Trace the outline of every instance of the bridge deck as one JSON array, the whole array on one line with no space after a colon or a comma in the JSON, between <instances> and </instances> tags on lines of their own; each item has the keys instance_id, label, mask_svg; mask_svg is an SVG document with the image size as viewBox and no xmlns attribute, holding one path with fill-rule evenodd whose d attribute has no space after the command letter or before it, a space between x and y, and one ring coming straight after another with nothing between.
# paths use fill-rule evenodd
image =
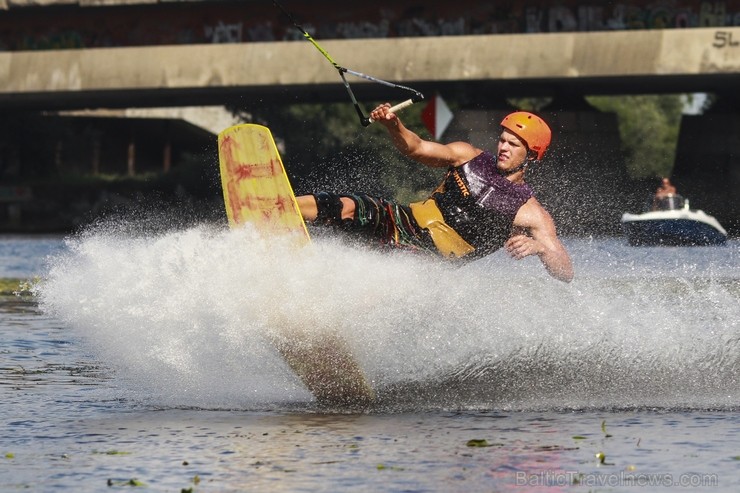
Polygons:
<instances>
[{"instance_id":1,"label":"bridge deck","mask_svg":"<svg viewBox=\"0 0 740 493\"><path fill-rule=\"evenodd\" d=\"M322 46L343 66L384 79L414 85L423 91L461 83L486 95L498 90L507 96L541 96L561 93L610 94L677 92L731 92L740 85L740 27L657 30L495 35L322 41ZM292 101L342 100L346 98L335 70L313 46L306 42L255 43L192 45L0 53L0 108L60 108L203 104L222 104L241 97L281 100L289 93ZM361 99L392 99L386 87L358 80L352 84Z\"/></svg>"}]
</instances>

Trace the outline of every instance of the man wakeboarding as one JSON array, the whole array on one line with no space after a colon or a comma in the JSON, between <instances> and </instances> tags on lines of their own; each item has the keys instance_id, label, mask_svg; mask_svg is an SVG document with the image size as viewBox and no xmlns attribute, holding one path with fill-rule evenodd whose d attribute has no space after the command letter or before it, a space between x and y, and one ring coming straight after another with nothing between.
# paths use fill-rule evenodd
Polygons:
<instances>
[{"instance_id":1,"label":"man wakeboarding","mask_svg":"<svg viewBox=\"0 0 740 493\"><path fill-rule=\"evenodd\" d=\"M433 252L446 258L471 259L483 257L503 247L515 260L537 255L551 277L570 283L574 275L571 259L558 237L552 217L537 200L532 189L525 181L525 173L532 162L541 160L551 141L551 129L541 118L529 112L519 111L509 114L502 120L496 155L460 141L443 144L423 139L406 127L395 113L389 111L390 104L385 103L372 110L371 119L385 126L395 147L404 155L426 166L448 169L444 179L427 200L406 205L360 193L335 193L323 191L296 197L303 218L310 223L330 226L365 237L371 245Z\"/></svg>"}]
</instances>

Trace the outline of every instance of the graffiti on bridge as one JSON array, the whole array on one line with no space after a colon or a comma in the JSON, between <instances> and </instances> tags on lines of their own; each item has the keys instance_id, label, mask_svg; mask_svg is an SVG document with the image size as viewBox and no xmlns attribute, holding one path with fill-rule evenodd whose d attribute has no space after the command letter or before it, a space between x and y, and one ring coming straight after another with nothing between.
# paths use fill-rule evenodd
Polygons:
<instances>
[{"instance_id":1,"label":"graffiti on bridge","mask_svg":"<svg viewBox=\"0 0 740 493\"><path fill-rule=\"evenodd\" d=\"M712 46L719 49L726 48L731 48L740 46L740 40L733 39L733 33L726 31L715 31L714 41Z\"/></svg>"},{"instance_id":2,"label":"graffiti on bridge","mask_svg":"<svg viewBox=\"0 0 740 493\"><path fill-rule=\"evenodd\" d=\"M481 2L474 0L427 0L423 2L400 2L393 0L379 0L347 11L345 2L337 0L322 0L315 2L284 2L294 13L305 29L318 39L343 39L557 32L740 26L740 0L705 1L691 0L627 0L606 6L595 1L563 0L554 4L540 0ZM61 19L56 11L40 8L6 11L0 15L0 50L37 50L175 44L257 42L303 39L303 35L268 2L235 2L189 2L186 9L178 2L132 5L112 11L102 7L73 9ZM715 41L730 46L737 41L723 35Z\"/></svg>"}]
</instances>

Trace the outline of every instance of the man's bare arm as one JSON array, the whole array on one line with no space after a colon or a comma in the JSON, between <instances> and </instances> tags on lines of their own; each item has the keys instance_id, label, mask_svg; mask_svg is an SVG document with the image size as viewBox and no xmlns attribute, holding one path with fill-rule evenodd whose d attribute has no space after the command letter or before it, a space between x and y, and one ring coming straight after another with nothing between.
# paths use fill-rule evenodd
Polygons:
<instances>
[{"instance_id":1,"label":"man's bare arm","mask_svg":"<svg viewBox=\"0 0 740 493\"><path fill-rule=\"evenodd\" d=\"M371 118L387 128L393 144L401 154L430 167L446 167L460 165L470 160L482 151L465 142L455 142L447 144L442 144L422 139L419 135L407 128L395 114L388 111L390 104L384 104L375 109L371 114Z\"/></svg>"},{"instance_id":2,"label":"man's bare arm","mask_svg":"<svg viewBox=\"0 0 740 493\"><path fill-rule=\"evenodd\" d=\"M532 235L514 234L505 244L505 248L514 259L521 259L531 255L538 255L541 261L550 275L564 282L572 281L574 274L571 260L567 251L558 238L554 222L549 214L533 197L520 209L515 219L515 226L524 228Z\"/></svg>"}]
</instances>

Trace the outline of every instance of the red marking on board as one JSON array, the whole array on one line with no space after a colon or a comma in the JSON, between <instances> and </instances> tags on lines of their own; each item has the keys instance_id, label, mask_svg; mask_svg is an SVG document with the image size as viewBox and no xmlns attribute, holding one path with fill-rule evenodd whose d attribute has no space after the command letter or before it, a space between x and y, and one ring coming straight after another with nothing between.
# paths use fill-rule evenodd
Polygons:
<instances>
[{"instance_id":1,"label":"red marking on board","mask_svg":"<svg viewBox=\"0 0 740 493\"><path fill-rule=\"evenodd\" d=\"M259 138L260 136L260 140L259 142L261 150L264 151L270 152L271 151L271 147L270 143L271 139L268 139L266 135L260 133Z\"/></svg>"},{"instance_id":2,"label":"red marking on board","mask_svg":"<svg viewBox=\"0 0 740 493\"><path fill-rule=\"evenodd\" d=\"M283 168L281 163L279 159L277 160L271 160L272 171L273 175L283 174Z\"/></svg>"},{"instance_id":3,"label":"red marking on board","mask_svg":"<svg viewBox=\"0 0 740 493\"><path fill-rule=\"evenodd\" d=\"M241 224L240 204L238 202L235 198L238 197L235 183L233 181L228 183L228 194L230 198L229 203L231 207L231 215L234 222L238 224Z\"/></svg>"},{"instance_id":4,"label":"red marking on board","mask_svg":"<svg viewBox=\"0 0 740 493\"><path fill-rule=\"evenodd\" d=\"M282 172L282 168L279 160L272 160L268 163L240 163L234 158L235 149L238 145L237 141L231 136L225 136L220 145L220 153L224 158L229 177L233 180L238 181L246 179L255 178L270 177ZM263 149L269 150L266 142L263 138L259 144Z\"/></svg>"},{"instance_id":5,"label":"red marking on board","mask_svg":"<svg viewBox=\"0 0 740 493\"><path fill-rule=\"evenodd\" d=\"M266 225L268 230L277 233L296 232L295 227L284 223L290 218L286 215L297 211L289 186L284 185L285 172L280 157L276 155L274 143L271 138L260 135L253 135L254 139L248 145L259 152L254 154L242 148L243 141L236 135L224 135L221 139L219 146L224 174L224 188L226 193L232 224L240 225L252 221ZM256 162L244 162L243 159L250 160L256 158Z\"/></svg>"},{"instance_id":6,"label":"red marking on board","mask_svg":"<svg viewBox=\"0 0 740 493\"><path fill-rule=\"evenodd\" d=\"M225 162L227 170L229 171L229 175L234 166L233 149L236 143L231 136L225 136L220 144L220 154L225 158Z\"/></svg>"},{"instance_id":7,"label":"red marking on board","mask_svg":"<svg viewBox=\"0 0 740 493\"><path fill-rule=\"evenodd\" d=\"M254 208L254 199L256 198L251 195L246 195L242 197L240 204L240 205L247 208L251 210L252 209Z\"/></svg>"},{"instance_id":8,"label":"red marking on board","mask_svg":"<svg viewBox=\"0 0 740 493\"><path fill-rule=\"evenodd\" d=\"M248 164L240 163L234 165L234 167L230 170L236 181L254 178L263 178L275 176L276 175L273 164Z\"/></svg>"},{"instance_id":9,"label":"red marking on board","mask_svg":"<svg viewBox=\"0 0 740 493\"><path fill-rule=\"evenodd\" d=\"M234 168L231 175L235 181L241 181L253 177L254 171L253 167L247 164L237 164Z\"/></svg>"},{"instance_id":10,"label":"red marking on board","mask_svg":"<svg viewBox=\"0 0 740 493\"><path fill-rule=\"evenodd\" d=\"M278 196L275 205L278 210L284 213L285 212L293 209L292 199L282 196Z\"/></svg>"}]
</instances>

